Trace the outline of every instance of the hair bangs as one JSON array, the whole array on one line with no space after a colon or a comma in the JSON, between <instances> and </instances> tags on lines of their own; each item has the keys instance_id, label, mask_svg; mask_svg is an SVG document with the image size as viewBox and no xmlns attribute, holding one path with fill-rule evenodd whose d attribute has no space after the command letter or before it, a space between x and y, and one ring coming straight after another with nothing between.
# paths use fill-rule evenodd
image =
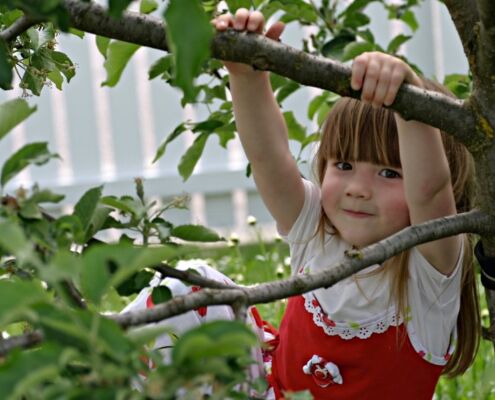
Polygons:
<instances>
[{"instance_id":1,"label":"hair bangs","mask_svg":"<svg viewBox=\"0 0 495 400\"><path fill-rule=\"evenodd\" d=\"M350 98L341 98L334 106L325 123L319 151L321 156L326 160L331 159L368 162L379 165L386 165L396 167L400 167L399 145L395 120L392 112L382 108L376 109L370 105Z\"/></svg>"}]
</instances>

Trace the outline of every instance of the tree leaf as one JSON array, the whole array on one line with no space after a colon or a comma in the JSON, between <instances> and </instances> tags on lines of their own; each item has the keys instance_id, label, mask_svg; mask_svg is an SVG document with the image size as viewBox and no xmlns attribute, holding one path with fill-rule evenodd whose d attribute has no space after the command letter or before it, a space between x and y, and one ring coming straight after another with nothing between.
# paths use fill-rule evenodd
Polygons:
<instances>
[{"instance_id":1,"label":"tree leaf","mask_svg":"<svg viewBox=\"0 0 495 400\"><path fill-rule=\"evenodd\" d=\"M289 139L295 140L301 143L303 142L306 136L306 132L304 127L296 120L294 115L292 111L284 112L283 114L288 130L288 135Z\"/></svg>"},{"instance_id":2,"label":"tree leaf","mask_svg":"<svg viewBox=\"0 0 495 400\"><path fill-rule=\"evenodd\" d=\"M282 86L278 91L276 95L276 99L279 104L280 104L289 96L293 93L300 88L300 84L294 81L289 81L286 85Z\"/></svg>"},{"instance_id":3,"label":"tree leaf","mask_svg":"<svg viewBox=\"0 0 495 400\"><path fill-rule=\"evenodd\" d=\"M149 72L149 80L153 79L160 75L169 80L172 75L173 58L170 54L160 58L155 62L151 65Z\"/></svg>"},{"instance_id":4,"label":"tree leaf","mask_svg":"<svg viewBox=\"0 0 495 400\"><path fill-rule=\"evenodd\" d=\"M344 51L342 58L342 61L347 61L353 59L359 55L363 53L368 51L372 51L376 49L376 47L373 43L365 42L352 42L345 46Z\"/></svg>"},{"instance_id":5,"label":"tree leaf","mask_svg":"<svg viewBox=\"0 0 495 400\"><path fill-rule=\"evenodd\" d=\"M4 103L0 104L0 139L4 137L8 132L36 111L37 107L36 106L30 107L27 102L23 99L17 99L11 100Z\"/></svg>"},{"instance_id":6,"label":"tree leaf","mask_svg":"<svg viewBox=\"0 0 495 400\"><path fill-rule=\"evenodd\" d=\"M327 57L339 60L341 59L344 51L345 46L352 42L354 42L356 38L354 34L348 31L343 31L329 41L322 47L321 51L324 56Z\"/></svg>"},{"instance_id":7,"label":"tree leaf","mask_svg":"<svg viewBox=\"0 0 495 400\"><path fill-rule=\"evenodd\" d=\"M140 5L139 11L144 14L148 14L154 11L158 8L158 2L157 4L156 0L141 0Z\"/></svg>"},{"instance_id":8,"label":"tree leaf","mask_svg":"<svg viewBox=\"0 0 495 400\"><path fill-rule=\"evenodd\" d=\"M210 56L210 42L213 36L213 30L208 18L205 13L198 0L171 0L164 14L170 45L174 55L176 70L175 83L183 90L185 101L192 102L197 94L194 89L193 80L199 73L203 64Z\"/></svg>"},{"instance_id":9,"label":"tree leaf","mask_svg":"<svg viewBox=\"0 0 495 400\"><path fill-rule=\"evenodd\" d=\"M187 130L186 125L182 123L176 127L172 133L168 135L166 139L162 142L158 148L152 163L154 163L160 159L162 157L166 150L167 145L172 141L177 138L180 134Z\"/></svg>"},{"instance_id":10,"label":"tree leaf","mask_svg":"<svg viewBox=\"0 0 495 400\"><path fill-rule=\"evenodd\" d=\"M226 0L226 2L231 13L235 13L236 9L243 8L250 9L251 5L251 0Z\"/></svg>"},{"instance_id":11,"label":"tree leaf","mask_svg":"<svg viewBox=\"0 0 495 400\"><path fill-rule=\"evenodd\" d=\"M108 14L112 17L117 18L121 17L122 14L127 7L131 4L133 0L108 0L108 8L109 6Z\"/></svg>"},{"instance_id":12,"label":"tree leaf","mask_svg":"<svg viewBox=\"0 0 495 400\"><path fill-rule=\"evenodd\" d=\"M111 39L107 37L97 35L95 38L95 42L98 50L102 56L106 59L107 57L107 52Z\"/></svg>"},{"instance_id":13,"label":"tree leaf","mask_svg":"<svg viewBox=\"0 0 495 400\"><path fill-rule=\"evenodd\" d=\"M401 34L400 34L391 40L387 47L387 52L390 53L396 53L396 52L400 47L403 43L407 42L412 36Z\"/></svg>"},{"instance_id":14,"label":"tree leaf","mask_svg":"<svg viewBox=\"0 0 495 400\"><path fill-rule=\"evenodd\" d=\"M90 223L97 208L100 198L101 198L103 186L97 186L99 187L92 188L85 192L75 206L73 215L77 216L81 222L84 232L88 229Z\"/></svg>"},{"instance_id":15,"label":"tree leaf","mask_svg":"<svg viewBox=\"0 0 495 400\"><path fill-rule=\"evenodd\" d=\"M29 351L16 351L0 364L0 399L26 398L19 391L20 387L27 382L30 385L39 380L48 380L56 378L63 366L59 361L62 350L57 344L49 343L40 348ZM43 379L36 379L41 374ZM47 376L47 370L51 376Z\"/></svg>"},{"instance_id":16,"label":"tree leaf","mask_svg":"<svg viewBox=\"0 0 495 400\"><path fill-rule=\"evenodd\" d=\"M399 18L408 25L414 33L418 28L419 26L415 14L410 10L408 10Z\"/></svg>"},{"instance_id":17,"label":"tree leaf","mask_svg":"<svg viewBox=\"0 0 495 400\"><path fill-rule=\"evenodd\" d=\"M199 225L180 225L173 228L170 233L170 236L181 239L186 241L201 242L211 242L224 241L225 239L220 236L214 231L206 227Z\"/></svg>"},{"instance_id":18,"label":"tree leaf","mask_svg":"<svg viewBox=\"0 0 495 400\"><path fill-rule=\"evenodd\" d=\"M140 46L135 44L114 40L108 46L106 54L107 56L104 65L107 75L107 79L100 85L113 87L117 84L127 64L134 53L138 50Z\"/></svg>"},{"instance_id":19,"label":"tree leaf","mask_svg":"<svg viewBox=\"0 0 495 400\"><path fill-rule=\"evenodd\" d=\"M172 246L149 247L135 247L131 245L123 243L97 246L90 247L83 255L83 270L81 276L81 288L84 296L95 304L99 304L103 295L112 287L117 287L136 272L147 267L158 264L164 260L172 257L176 255L176 251Z\"/></svg>"},{"instance_id":20,"label":"tree leaf","mask_svg":"<svg viewBox=\"0 0 495 400\"><path fill-rule=\"evenodd\" d=\"M187 150L180 160L178 168L180 174L185 182L191 175L193 171L195 166L199 159L204 149L205 145L210 133L204 132L197 137L193 143Z\"/></svg>"},{"instance_id":21,"label":"tree leaf","mask_svg":"<svg viewBox=\"0 0 495 400\"><path fill-rule=\"evenodd\" d=\"M69 57L64 53L56 51L51 51L51 57L59 71L66 77L68 83L75 75L75 67Z\"/></svg>"},{"instance_id":22,"label":"tree leaf","mask_svg":"<svg viewBox=\"0 0 495 400\"><path fill-rule=\"evenodd\" d=\"M5 163L1 172L1 185L3 186L16 175L29 165L34 164L39 166L47 163L50 159L58 157L58 154L50 153L48 149L48 144L45 142L34 142L36 143L31 143L24 146L13 154Z\"/></svg>"},{"instance_id":23,"label":"tree leaf","mask_svg":"<svg viewBox=\"0 0 495 400\"><path fill-rule=\"evenodd\" d=\"M3 293L0 297L0 326L2 329L8 324L24 316L30 309L32 305L42 301L47 301L48 297L46 293L38 282L34 281L22 281L16 278L17 279L0 279L0 293Z\"/></svg>"},{"instance_id":24,"label":"tree leaf","mask_svg":"<svg viewBox=\"0 0 495 400\"><path fill-rule=\"evenodd\" d=\"M152 300L155 305L166 302L172 299L172 293L170 289L166 286L160 285L161 286L154 287L152 291Z\"/></svg>"}]
</instances>

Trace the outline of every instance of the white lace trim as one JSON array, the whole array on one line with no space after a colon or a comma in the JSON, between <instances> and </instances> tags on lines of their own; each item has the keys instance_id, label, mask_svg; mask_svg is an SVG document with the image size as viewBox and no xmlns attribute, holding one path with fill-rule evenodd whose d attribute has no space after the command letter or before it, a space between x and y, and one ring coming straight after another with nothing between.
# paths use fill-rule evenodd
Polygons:
<instances>
[{"instance_id":1,"label":"white lace trim","mask_svg":"<svg viewBox=\"0 0 495 400\"><path fill-rule=\"evenodd\" d=\"M403 322L403 318L396 316L394 308L390 308L384 312L368 319L357 322L351 321L334 321L324 312L314 294L310 292L303 295L305 309L312 314L315 325L321 327L328 336L338 336L343 339L348 340L355 338L366 339L375 333L384 333L391 326L400 326ZM448 352L443 356L436 355L428 351L420 342L417 336L412 323L407 323L407 330L410 341L415 351L425 360L430 363L437 365L445 365L454 352L457 338L457 330L452 333Z\"/></svg>"}]
</instances>

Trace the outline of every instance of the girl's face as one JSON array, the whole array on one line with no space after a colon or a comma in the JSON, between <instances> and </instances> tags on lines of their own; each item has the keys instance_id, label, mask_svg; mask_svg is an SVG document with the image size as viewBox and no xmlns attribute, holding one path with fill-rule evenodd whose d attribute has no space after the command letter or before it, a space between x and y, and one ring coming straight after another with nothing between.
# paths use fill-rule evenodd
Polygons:
<instances>
[{"instance_id":1,"label":"girl's face","mask_svg":"<svg viewBox=\"0 0 495 400\"><path fill-rule=\"evenodd\" d=\"M325 214L344 241L359 248L372 244L410 225L408 208L405 197L401 169L389 167L358 161L344 161L329 159L326 168L321 190L322 204Z\"/></svg>"}]
</instances>

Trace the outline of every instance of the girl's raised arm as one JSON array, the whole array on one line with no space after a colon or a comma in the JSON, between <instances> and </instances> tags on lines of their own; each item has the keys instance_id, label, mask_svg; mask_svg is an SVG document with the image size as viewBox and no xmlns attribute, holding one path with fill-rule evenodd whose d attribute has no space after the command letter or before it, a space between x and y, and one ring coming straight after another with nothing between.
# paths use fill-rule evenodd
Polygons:
<instances>
[{"instance_id":1,"label":"girl's raised arm","mask_svg":"<svg viewBox=\"0 0 495 400\"><path fill-rule=\"evenodd\" d=\"M288 233L300 212L304 202L304 189L301 177L295 161L289 151L287 128L285 122L272 91L268 73L254 70L249 66L230 62L226 62L230 77L230 83L237 129L245 152L249 160L257 188L266 206L277 223L278 228L281 233ZM235 30L259 33L263 33L264 19L261 13L256 11L250 14L246 9L239 9L234 17L227 15L220 16L213 22L217 30L223 31L232 26ZM266 33L267 37L277 41L283 30L284 24L276 22Z\"/></svg>"},{"instance_id":2,"label":"girl's raised arm","mask_svg":"<svg viewBox=\"0 0 495 400\"><path fill-rule=\"evenodd\" d=\"M396 114L402 170L406 200L408 205L411 224L418 224L433 219L456 214L456 205L452 186L449 166L439 130L428 125L415 121L406 121ZM354 60L351 84L355 90L362 89L362 100L371 103L376 107L392 104L403 81L421 87L423 83L410 67L401 60L382 53L363 53ZM418 248L425 258L441 273L448 275L453 271L459 256L462 241L460 235L420 245Z\"/></svg>"}]
</instances>

